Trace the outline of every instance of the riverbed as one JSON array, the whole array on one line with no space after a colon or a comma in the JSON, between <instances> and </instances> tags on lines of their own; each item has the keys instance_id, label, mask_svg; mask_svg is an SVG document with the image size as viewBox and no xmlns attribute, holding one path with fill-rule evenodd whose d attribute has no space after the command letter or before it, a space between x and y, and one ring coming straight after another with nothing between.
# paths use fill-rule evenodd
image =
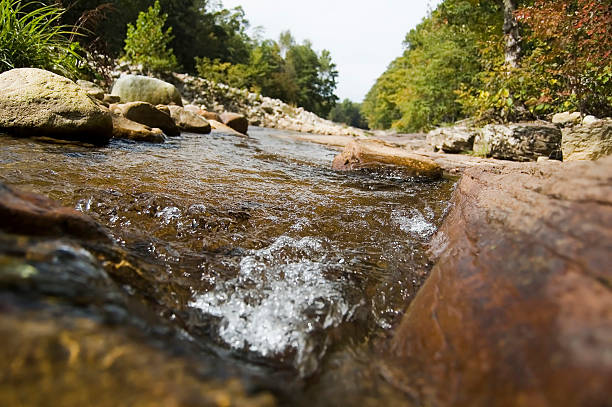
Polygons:
<instances>
[{"instance_id":1,"label":"riverbed","mask_svg":"<svg viewBox=\"0 0 612 407\"><path fill-rule=\"evenodd\" d=\"M162 145L113 140L107 147L49 143L3 136L0 157L0 181L20 189L45 195L90 216L108 229L115 243L101 247L84 244L117 287L117 295L129 298L121 304L124 315L114 326L130 325L126 337L135 335L163 353L178 357L187 366L207 365L203 376L240 377L249 393L270 392L284 405L411 405L411 399L382 380L377 363L379 353L431 268L426 251L428 242L447 213L454 180L445 179L434 181L406 178L396 171L342 173L331 171L331 162L338 150L299 140L284 131L251 127L248 138L216 133L206 136L186 133ZM62 313L71 314L77 306L80 318L99 320L99 312L74 302L67 291ZM5 285L2 311L7 315L21 307L15 293ZM30 245L5 238L4 254L30 250L13 248ZM19 384L34 392L45 374L38 374ZM155 330L158 324L168 331L162 335ZM90 367L91 381L96 381L96 371ZM57 318L52 311L44 321ZM41 307L56 307L43 300Z\"/></svg>"}]
</instances>

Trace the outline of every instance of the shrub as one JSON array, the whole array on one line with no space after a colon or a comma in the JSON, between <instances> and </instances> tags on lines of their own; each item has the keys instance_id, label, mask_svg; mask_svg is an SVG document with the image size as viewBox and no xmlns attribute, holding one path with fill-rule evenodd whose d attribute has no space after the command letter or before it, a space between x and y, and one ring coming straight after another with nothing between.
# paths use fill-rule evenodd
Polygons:
<instances>
[{"instance_id":1,"label":"shrub","mask_svg":"<svg viewBox=\"0 0 612 407\"><path fill-rule=\"evenodd\" d=\"M31 67L49 70L73 79L80 77L81 69L85 67L79 44L70 40L76 34L71 27L58 23L65 10L54 5L45 5L41 3L33 2L25 3L19 0L0 0L0 72L16 68Z\"/></svg>"},{"instance_id":2,"label":"shrub","mask_svg":"<svg viewBox=\"0 0 612 407\"><path fill-rule=\"evenodd\" d=\"M162 14L160 5L158 0L156 0L153 7L149 7L146 12L140 12L135 25L128 24L127 35L125 42L125 55L124 59L133 64L138 65L142 65L144 70L149 73L166 73L178 70L179 66L172 49L168 48L169 44L173 39L172 31L172 27L168 27L165 32L163 29L167 18L167 14Z\"/></svg>"}]
</instances>

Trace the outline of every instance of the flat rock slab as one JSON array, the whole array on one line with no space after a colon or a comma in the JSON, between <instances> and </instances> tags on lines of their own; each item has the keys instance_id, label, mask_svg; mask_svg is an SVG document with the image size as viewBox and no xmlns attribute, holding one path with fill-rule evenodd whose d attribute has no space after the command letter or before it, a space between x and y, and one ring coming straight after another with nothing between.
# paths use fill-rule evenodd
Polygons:
<instances>
[{"instance_id":1,"label":"flat rock slab","mask_svg":"<svg viewBox=\"0 0 612 407\"><path fill-rule=\"evenodd\" d=\"M382 372L388 380L421 400L419 405L458 406L609 406L612 399L612 161L612 157L593 162L509 164L503 167L467 169L453 195L453 208L431 244L431 256L438 259L428 279L411 304L393 338L390 357Z\"/></svg>"},{"instance_id":2,"label":"flat rock slab","mask_svg":"<svg viewBox=\"0 0 612 407\"><path fill-rule=\"evenodd\" d=\"M22 137L49 137L67 140L78 140L96 144L106 144L112 136L112 120L109 111L101 106L89 95L87 91L69 79L44 70L32 68L21 68L11 70L0 74L0 130Z\"/></svg>"},{"instance_id":3,"label":"flat rock slab","mask_svg":"<svg viewBox=\"0 0 612 407\"><path fill-rule=\"evenodd\" d=\"M438 178L442 176L442 170L440 166L428 159L411 153L401 149L390 147L382 143L376 142L361 142L351 141L345 148L342 153L335 157L332 164L332 169L340 171L369 170L377 170L390 167L401 170L406 176L415 177Z\"/></svg>"}]
</instances>

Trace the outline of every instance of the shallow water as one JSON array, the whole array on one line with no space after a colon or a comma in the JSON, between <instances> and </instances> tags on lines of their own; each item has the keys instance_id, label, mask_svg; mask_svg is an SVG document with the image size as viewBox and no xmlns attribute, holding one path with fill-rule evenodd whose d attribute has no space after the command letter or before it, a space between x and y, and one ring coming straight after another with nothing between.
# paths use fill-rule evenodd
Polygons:
<instances>
[{"instance_id":1,"label":"shallow water","mask_svg":"<svg viewBox=\"0 0 612 407\"><path fill-rule=\"evenodd\" d=\"M137 299L169 325L179 327L192 341L209 345L216 357L243 366L255 366L271 372L285 372L268 387L286 404L321 405L403 405L409 401L379 378L376 368L376 343L383 342L430 270L425 247L446 211L453 181L404 180L394 174L336 173L329 168L336 151L323 146L293 140L281 131L251 128L249 139L220 134L205 136L186 134L163 145L115 141L103 148L44 143L2 136L0 159L0 181L27 190L43 194L86 213L108 227L116 241L115 260L103 264L125 294Z\"/></svg>"}]
</instances>

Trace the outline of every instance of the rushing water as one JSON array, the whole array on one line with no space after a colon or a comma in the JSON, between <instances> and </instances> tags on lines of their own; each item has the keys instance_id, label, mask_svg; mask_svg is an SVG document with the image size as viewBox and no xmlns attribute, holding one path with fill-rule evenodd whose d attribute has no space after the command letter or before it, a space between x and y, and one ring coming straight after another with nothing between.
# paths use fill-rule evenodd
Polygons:
<instances>
[{"instance_id":1,"label":"rushing water","mask_svg":"<svg viewBox=\"0 0 612 407\"><path fill-rule=\"evenodd\" d=\"M366 405L399 404L403 397L380 379L375 367L374 344L388 336L429 270L425 247L447 209L452 181L404 180L389 170L385 174L337 173L329 168L336 151L326 147L294 140L284 132L253 128L248 139L220 134L205 136L186 134L163 145L114 141L108 147L94 148L70 144L48 144L3 136L0 157L0 181L26 190L44 194L92 216L110 230L123 257L107 267L124 292L138 298L170 325L178 326L192 341L209 344L221 359L246 366L261 366L264 370L285 372L286 385L277 382L269 387L289 404L326 405ZM296 388L300 390L283 393L283 388Z\"/></svg>"}]
</instances>

